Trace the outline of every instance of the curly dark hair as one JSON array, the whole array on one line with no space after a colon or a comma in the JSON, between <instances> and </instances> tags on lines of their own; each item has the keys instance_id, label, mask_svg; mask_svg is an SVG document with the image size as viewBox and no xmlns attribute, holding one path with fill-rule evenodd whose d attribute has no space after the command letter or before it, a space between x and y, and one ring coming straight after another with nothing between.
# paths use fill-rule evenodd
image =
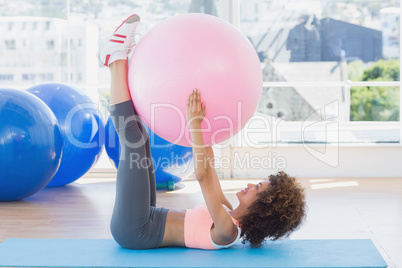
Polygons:
<instances>
[{"instance_id":1,"label":"curly dark hair","mask_svg":"<svg viewBox=\"0 0 402 268\"><path fill-rule=\"evenodd\" d=\"M285 172L281 171L274 175L269 175L270 186L262 192L257 194L258 199L251 204L246 213L239 221L242 230L241 235L243 238L242 243L249 241L252 247L260 247L266 237L274 241L280 238L289 236L291 232L299 228L306 215L307 208L306 205L304 188L298 183L294 177L288 176Z\"/></svg>"}]
</instances>

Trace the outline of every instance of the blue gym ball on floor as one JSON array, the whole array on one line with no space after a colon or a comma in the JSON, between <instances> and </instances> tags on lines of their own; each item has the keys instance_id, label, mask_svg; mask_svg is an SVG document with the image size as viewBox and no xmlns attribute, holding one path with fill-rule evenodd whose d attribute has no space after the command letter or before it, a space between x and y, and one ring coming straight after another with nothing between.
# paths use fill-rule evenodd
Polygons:
<instances>
[{"instance_id":1,"label":"blue gym ball on floor","mask_svg":"<svg viewBox=\"0 0 402 268\"><path fill-rule=\"evenodd\" d=\"M191 175L194 171L194 167L192 149L191 147L185 147L168 142L154 133L144 124L145 128L149 135L151 154L154 166L157 188L166 188L169 190L174 190L174 184ZM116 168L118 167L121 148L120 149L119 139L112 121L109 116L105 129L106 133L105 138L105 145L106 151L109 157L113 162Z\"/></svg>"},{"instance_id":2,"label":"blue gym ball on floor","mask_svg":"<svg viewBox=\"0 0 402 268\"><path fill-rule=\"evenodd\" d=\"M31 87L28 91L35 95L45 102L53 112L58 120L63 139L63 154L59 170L58 171L48 186L62 186L73 182L81 177L88 172L93 165L95 165L101 154L104 143L104 124L102 120L97 106L85 93L80 90L64 84L54 83L48 83Z\"/></svg>"},{"instance_id":3,"label":"blue gym ball on floor","mask_svg":"<svg viewBox=\"0 0 402 268\"><path fill-rule=\"evenodd\" d=\"M62 153L62 137L56 117L46 104L35 96L27 92L21 90L7 89L0 89L0 201L13 201L22 199L32 195L43 189L50 181L56 173L59 167Z\"/></svg>"}]
</instances>

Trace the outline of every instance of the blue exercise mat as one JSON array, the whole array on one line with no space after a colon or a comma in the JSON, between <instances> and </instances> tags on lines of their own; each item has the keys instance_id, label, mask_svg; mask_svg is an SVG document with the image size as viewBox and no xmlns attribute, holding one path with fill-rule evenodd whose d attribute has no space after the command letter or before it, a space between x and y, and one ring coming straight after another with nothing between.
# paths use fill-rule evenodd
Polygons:
<instances>
[{"instance_id":1,"label":"blue exercise mat","mask_svg":"<svg viewBox=\"0 0 402 268\"><path fill-rule=\"evenodd\" d=\"M284 240L266 243L262 248L254 249L240 243L232 248L214 251L180 248L163 248L147 250L130 250L119 247L113 240L103 239L14 239L9 239L0 244L0 266L71 267L304 267L387 267L387 265L375 247L371 240L362 239L356 240Z\"/></svg>"}]
</instances>

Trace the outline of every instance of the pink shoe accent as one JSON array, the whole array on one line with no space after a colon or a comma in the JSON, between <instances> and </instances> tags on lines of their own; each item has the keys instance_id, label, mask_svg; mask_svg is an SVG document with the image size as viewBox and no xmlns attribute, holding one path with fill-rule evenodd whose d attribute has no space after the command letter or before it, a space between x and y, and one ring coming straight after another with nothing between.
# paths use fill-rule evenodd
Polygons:
<instances>
[{"instance_id":1,"label":"pink shoe accent","mask_svg":"<svg viewBox=\"0 0 402 268\"><path fill-rule=\"evenodd\" d=\"M112 42L119 43L124 43L124 41L119 40L115 40L111 39L110 41Z\"/></svg>"},{"instance_id":2,"label":"pink shoe accent","mask_svg":"<svg viewBox=\"0 0 402 268\"><path fill-rule=\"evenodd\" d=\"M104 65L108 67L109 60L111 55L109 53L106 57L105 64Z\"/></svg>"},{"instance_id":3,"label":"pink shoe accent","mask_svg":"<svg viewBox=\"0 0 402 268\"><path fill-rule=\"evenodd\" d=\"M121 24L114 32L116 32L124 23L130 19L135 16L137 16L137 14L134 14L130 16L125 20L124 20Z\"/></svg>"},{"instance_id":4,"label":"pink shoe accent","mask_svg":"<svg viewBox=\"0 0 402 268\"><path fill-rule=\"evenodd\" d=\"M118 34L114 34L113 36L122 38L126 38L128 36Z\"/></svg>"}]
</instances>

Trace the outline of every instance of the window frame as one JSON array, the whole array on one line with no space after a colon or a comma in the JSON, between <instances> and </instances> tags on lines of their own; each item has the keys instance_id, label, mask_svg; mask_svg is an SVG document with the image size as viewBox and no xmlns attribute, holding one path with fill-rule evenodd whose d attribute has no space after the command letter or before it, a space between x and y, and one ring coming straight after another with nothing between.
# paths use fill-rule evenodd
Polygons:
<instances>
[{"instance_id":1,"label":"window frame","mask_svg":"<svg viewBox=\"0 0 402 268\"><path fill-rule=\"evenodd\" d=\"M399 130L399 143L391 143L395 146L402 146L402 79L402 63L399 57L400 69L400 81L376 81L372 82L362 81L353 81L325 82L307 82L303 81L295 82L275 82L263 81L263 87L283 87L302 86L319 87L332 86L336 86L345 87L349 89L353 86L398 86L400 94L400 99ZM222 17L224 19L233 25L240 30L240 0L221 0L222 10L226 10ZM400 34L399 49L401 55L402 49L402 35ZM400 18L400 31L402 28L402 21ZM400 0L400 7L402 11L402 1ZM287 125L287 123L283 121L283 125ZM359 125L363 124L359 121Z\"/></svg>"},{"instance_id":2,"label":"window frame","mask_svg":"<svg viewBox=\"0 0 402 268\"><path fill-rule=\"evenodd\" d=\"M245 150L249 152L254 156L258 156L264 152L275 152L280 153L286 157L292 164L288 171L296 176L305 177L400 177L400 172L394 159L400 159L402 152L400 149L402 145L402 73L401 59L400 62L400 81L384 82L349 81L333 82L275 82L263 81L263 87L314 86L344 86L350 88L352 86L399 86L400 98L400 106L399 123L394 121L399 127L399 141L396 143L352 143L306 144L302 142L290 144L263 144L254 148L238 145L231 138L230 146L222 148L218 145L217 155L222 158L228 158L232 160L234 155L241 153ZM231 164L227 167L217 166L218 176L224 179L246 177L266 177L267 174L278 171L275 169L270 170L242 169L237 169ZM240 30L240 17L237 16L240 9L240 0L221 0L231 14L227 15L227 20ZM335 149L338 160L335 166L324 162L318 157L307 160L312 155L310 152L315 149L327 151ZM372 122L352 122L348 122L356 128L360 125L367 129ZM292 122L284 121L282 126L292 128ZM400 36L400 53L402 53L402 34ZM400 31L402 28L402 21L400 18ZM400 0L400 7L402 11L402 1ZM263 142L263 140L259 140L254 142ZM295 130L301 129L297 126ZM342 123L339 129L342 130ZM243 142L243 138L239 139ZM342 159L339 155L343 155Z\"/></svg>"}]
</instances>

